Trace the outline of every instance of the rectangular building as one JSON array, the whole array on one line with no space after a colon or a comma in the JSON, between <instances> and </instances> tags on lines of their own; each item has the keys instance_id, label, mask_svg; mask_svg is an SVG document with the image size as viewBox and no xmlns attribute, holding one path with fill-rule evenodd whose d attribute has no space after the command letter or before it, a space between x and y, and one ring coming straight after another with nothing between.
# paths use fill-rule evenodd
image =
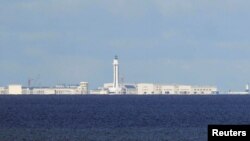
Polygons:
<instances>
[{"instance_id":1,"label":"rectangular building","mask_svg":"<svg viewBox=\"0 0 250 141\"><path fill-rule=\"evenodd\" d=\"M216 87L208 86L200 86L182 85L165 85L161 84L145 83L140 83L138 84L137 85L137 93L140 94L170 94L181 95L198 94L217 94L218 92L217 88Z\"/></svg>"},{"instance_id":2,"label":"rectangular building","mask_svg":"<svg viewBox=\"0 0 250 141\"><path fill-rule=\"evenodd\" d=\"M0 94L7 94L5 87L0 87Z\"/></svg>"},{"instance_id":3,"label":"rectangular building","mask_svg":"<svg viewBox=\"0 0 250 141\"><path fill-rule=\"evenodd\" d=\"M22 86L20 85L9 85L7 89L9 95L10 94L22 94Z\"/></svg>"}]
</instances>

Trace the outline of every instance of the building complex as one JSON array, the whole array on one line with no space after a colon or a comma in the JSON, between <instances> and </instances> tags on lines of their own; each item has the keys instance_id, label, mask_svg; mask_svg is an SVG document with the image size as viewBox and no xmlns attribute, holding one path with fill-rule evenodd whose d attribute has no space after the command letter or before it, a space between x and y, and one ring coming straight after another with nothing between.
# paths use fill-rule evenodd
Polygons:
<instances>
[{"instance_id":1,"label":"building complex","mask_svg":"<svg viewBox=\"0 0 250 141\"><path fill-rule=\"evenodd\" d=\"M89 86L88 82L82 82L78 85L58 85L54 87L24 87L21 85L11 85L4 87L0 87L0 94L35 94L44 95L53 94L57 95L66 94L101 94L105 95L120 94L126 94L149 95L156 95L160 94L169 95L173 94L174 95L211 95L220 93L219 92L216 86L193 86L189 85L167 84L144 83L130 84L132 83L120 83L119 74L119 63L118 58L116 55L113 61L113 83L105 83L103 86L93 90L89 90ZM249 87L247 84L245 92L227 92L227 94L249 94Z\"/></svg>"},{"instance_id":2,"label":"building complex","mask_svg":"<svg viewBox=\"0 0 250 141\"><path fill-rule=\"evenodd\" d=\"M95 94L137 94L141 95L146 94L218 94L218 91L216 87L210 86L197 86L185 85L181 85L173 84L175 85L159 84L147 83L127 84L123 84L119 83L119 65L118 58L116 55L113 61L113 83L105 83L104 86L99 88L95 90L91 90L90 93Z\"/></svg>"},{"instance_id":3,"label":"building complex","mask_svg":"<svg viewBox=\"0 0 250 141\"><path fill-rule=\"evenodd\" d=\"M21 87L23 86L18 84L12 85L10 85L6 87L0 87L0 94L36 94L40 95L53 94L88 94L88 82L82 82L78 85L68 85L70 86L62 85L58 85L54 87Z\"/></svg>"}]
</instances>

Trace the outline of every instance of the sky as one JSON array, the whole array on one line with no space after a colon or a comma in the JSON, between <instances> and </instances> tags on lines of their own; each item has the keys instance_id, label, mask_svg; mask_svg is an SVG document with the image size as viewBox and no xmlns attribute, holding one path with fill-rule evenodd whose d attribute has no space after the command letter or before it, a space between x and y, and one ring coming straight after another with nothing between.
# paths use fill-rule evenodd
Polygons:
<instances>
[{"instance_id":1,"label":"sky","mask_svg":"<svg viewBox=\"0 0 250 141\"><path fill-rule=\"evenodd\" d=\"M121 77L125 78L124 82L133 83L146 82L150 83L207 85L216 86L221 90L244 90L245 84L250 83L250 27L250 0L244 0L135 0L30 0L0 0L0 86L19 83L27 87L28 79L33 79L32 85L43 86L52 86L58 84L77 84L81 81L88 81L91 88L95 88L108 82L112 82L112 60L115 55L119 55Z\"/></svg>"}]
</instances>

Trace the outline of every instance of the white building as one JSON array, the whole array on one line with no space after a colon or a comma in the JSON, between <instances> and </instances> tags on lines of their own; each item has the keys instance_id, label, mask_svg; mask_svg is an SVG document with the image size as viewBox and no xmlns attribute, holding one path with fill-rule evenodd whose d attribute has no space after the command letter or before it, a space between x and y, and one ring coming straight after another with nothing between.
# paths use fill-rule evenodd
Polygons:
<instances>
[{"instance_id":1,"label":"white building","mask_svg":"<svg viewBox=\"0 0 250 141\"><path fill-rule=\"evenodd\" d=\"M5 87L0 87L0 94L7 94L6 89Z\"/></svg>"},{"instance_id":2,"label":"white building","mask_svg":"<svg viewBox=\"0 0 250 141\"><path fill-rule=\"evenodd\" d=\"M109 90L107 89L105 89L101 87L101 88L96 89L92 90L90 90L90 94L101 95L108 95L109 94Z\"/></svg>"},{"instance_id":3,"label":"white building","mask_svg":"<svg viewBox=\"0 0 250 141\"><path fill-rule=\"evenodd\" d=\"M124 84L123 87L124 90L124 94L137 94L137 85L135 84Z\"/></svg>"},{"instance_id":4,"label":"white building","mask_svg":"<svg viewBox=\"0 0 250 141\"><path fill-rule=\"evenodd\" d=\"M119 93L114 93L112 92L113 86L115 84L111 83L105 83L104 86L94 90L90 90L90 94L137 94L137 85L135 84L121 84L119 85L120 89Z\"/></svg>"},{"instance_id":5,"label":"white building","mask_svg":"<svg viewBox=\"0 0 250 141\"><path fill-rule=\"evenodd\" d=\"M178 94L182 95L193 94L217 94L218 92L217 88L216 87L206 86L199 86L181 85L165 85L161 84L145 83L138 83L137 86L138 94Z\"/></svg>"},{"instance_id":6,"label":"white building","mask_svg":"<svg viewBox=\"0 0 250 141\"><path fill-rule=\"evenodd\" d=\"M192 91L192 86L188 85L162 85L162 91L161 89L162 93L160 94L190 94L194 93Z\"/></svg>"},{"instance_id":7,"label":"white building","mask_svg":"<svg viewBox=\"0 0 250 141\"><path fill-rule=\"evenodd\" d=\"M27 87L23 87L20 85L10 85L7 87L1 87L0 90L0 94L39 94L37 95L56 94L60 95L63 94L87 94L89 93L88 88L88 82L81 82L80 85L68 86L61 85L53 87L30 87L32 88Z\"/></svg>"},{"instance_id":8,"label":"white building","mask_svg":"<svg viewBox=\"0 0 250 141\"><path fill-rule=\"evenodd\" d=\"M149 83L141 83L137 84L137 94L154 94L155 93L154 88L155 90L154 85L155 84Z\"/></svg>"},{"instance_id":9,"label":"white building","mask_svg":"<svg viewBox=\"0 0 250 141\"><path fill-rule=\"evenodd\" d=\"M216 87L208 86L193 86L192 89L192 94L218 94L218 89Z\"/></svg>"},{"instance_id":10,"label":"white building","mask_svg":"<svg viewBox=\"0 0 250 141\"><path fill-rule=\"evenodd\" d=\"M27 90L28 93L23 93L26 94L34 94L43 95L52 94L56 94L56 92L53 88L47 87L32 87L34 88L30 88L28 92Z\"/></svg>"},{"instance_id":11,"label":"white building","mask_svg":"<svg viewBox=\"0 0 250 141\"><path fill-rule=\"evenodd\" d=\"M162 94L175 94L176 90L175 92L175 85L162 85Z\"/></svg>"},{"instance_id":12,"label":"white building","mask_svg":"<svg viewBox=\"0 0 250 141\"><path fill-rule=\"evenodd\" d=\"M78 88L79 95L80 94L88 94L89 92L89 86L88 82L80 82L80 84Z\"/></svg>"},{"instance_id":13,"label":"white building","mask_svg":"<svg viewBox=\"0 0 250 141\"><path fill-rule=\"evenodd\" d=\"M7 89L7 93L10 94L14 94L19 95L17 94L22 94L22 86L20 85L14 84L16 85L9 85Z\"/></svg>"}]
</instances>

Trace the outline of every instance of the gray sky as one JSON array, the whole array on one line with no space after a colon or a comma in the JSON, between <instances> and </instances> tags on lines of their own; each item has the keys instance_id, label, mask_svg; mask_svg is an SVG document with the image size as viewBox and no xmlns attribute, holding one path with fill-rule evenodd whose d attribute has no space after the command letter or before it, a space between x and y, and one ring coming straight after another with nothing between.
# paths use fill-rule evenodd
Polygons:
<instances>
[{"instance_id":1,"label":"gray sky","mask_svg":"<svg viewBox=\"0 0 250 141\"><path fill-rule=\"evenodd\" d=\"M127 82L147 82L177 84L208 85L214 85L224 90L230 89L237 90L244 89L244 85L250 81L250 58L249 54L250 48L250 15L250 0L125 0L7 0L0 0L0 85L3 86L12 83L20 83L26 86L28 78L39 79L34 81L34 85L55 85L59 83L76 84L81 81L88 81L92 89L112 80L112 58L117 54L120 59L121 74Z\"/></svg>"}]
</instances>

